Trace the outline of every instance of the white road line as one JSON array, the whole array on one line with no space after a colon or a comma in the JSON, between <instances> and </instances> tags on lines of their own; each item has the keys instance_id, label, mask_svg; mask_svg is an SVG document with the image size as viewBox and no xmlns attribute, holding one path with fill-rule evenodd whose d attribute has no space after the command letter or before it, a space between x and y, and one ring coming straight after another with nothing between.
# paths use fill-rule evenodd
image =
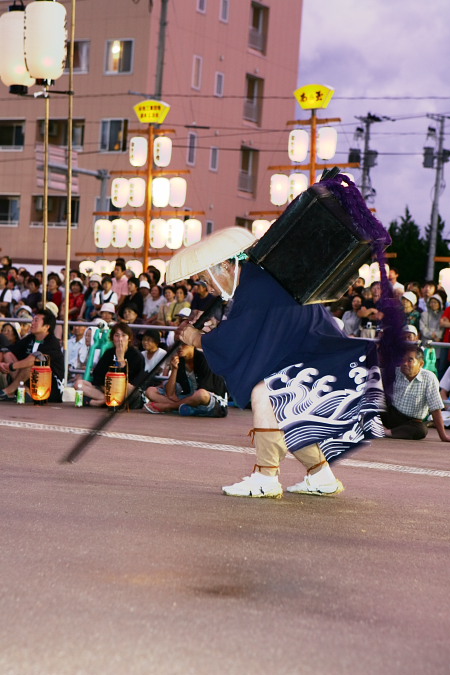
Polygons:
<instances>
[{"instance_id":1,"label":"white road line","mask_svg":"<svg viewBox=\"0 0 450 675\"><path fill-rule=\"evenodd\" d=\"M191 447L228 452L252 455L256 454L254 448L248 447L209 443L194 441L119 432L102 431L97 434L103 437L124 440L154 444L163 445ZM361 461L350 459L343 459L339 462L339 466L346 466L354 468L372 469L379 470L450 478L450 471L440 470L368 461ZM0 427L5 427L38 431L51 431L62 433L80 435L88 435L92 433L92 429L86 428L73 427L7 420L0 420ZM287 459L294 459L290 454Z\"/></svg>"}]
</instances>

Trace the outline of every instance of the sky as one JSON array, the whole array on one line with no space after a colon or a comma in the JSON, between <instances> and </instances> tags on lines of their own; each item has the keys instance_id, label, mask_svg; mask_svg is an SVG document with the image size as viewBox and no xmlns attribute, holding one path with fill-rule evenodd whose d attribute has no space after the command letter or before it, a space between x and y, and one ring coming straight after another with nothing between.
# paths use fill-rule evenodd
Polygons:
<instances>
[{"instance_id":1,"label":"sky","mask_svg":"<svg viewBox=\"0 0 450 675\"><path fill-rule=\"evenodd\" d=\"M316 83L329 85L336 90L327 110L317 112L319 117L340 117L337 162L347 162L349 147L358 147L353 138L356 127L363 126L356 116L365 117L368 113L393 119L371 125L370 148L378 151L377 165L370 173L372 186L376 191L375 200L370 206L375 208L377 216L385 226L404 215L406 206L422 230L430 222L436 170L423 168L423 146L435 144L433 140L426 141L428 126L438 128L438 121L428 118L427 114L448 114L444 147L450 150L450 86L449 63L450 41L450 0L304 0L300 53L299 86ZM444 238L450 238L450 185L445 188L445 177L450 171L450 164L445 164L438 211L446 223ZM362 172L352 169L358 184Z\"/></svg>"}]
</instances>

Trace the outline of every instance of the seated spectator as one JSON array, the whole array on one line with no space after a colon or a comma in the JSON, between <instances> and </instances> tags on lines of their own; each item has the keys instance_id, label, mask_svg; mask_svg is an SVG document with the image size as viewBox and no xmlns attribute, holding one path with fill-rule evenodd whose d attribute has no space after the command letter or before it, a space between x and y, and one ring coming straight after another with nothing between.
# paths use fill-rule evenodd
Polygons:
<instances>
[{"instance_id":1,"label":"seated spectator","mask_svg":"<svg viewBox=\"0 0 450 675\"><path fill-rule=\"evenodd\" d=\"M406 291L401 297L403 308L406 318L406 322L410 325L414 325L420 331L420 313L417 309L417 305L418 299L416 295L410 291Z\"/></svg>"},{"instance_id":2,"label":"seated spectator","mask_svg":"<svg viewBox=\"0 0 450 675\"><path fill-rule=\"evenodd\" d=\"M118 303L118 298L117 294L112 289L112 278L109 276L104 276L101 282L101 289L96 294L94 300L95 309L99 312L102 305L106 303L111 303L116 307Z\"/></svg>"},{"instance_id":3,"label":"seated spectator","mask_svg":"<svg viewBox=\"0 0 450 675\"><path fill-rule=\"evenodd\" d=\"M404 334L404 340L407 342L417 342L419 338L418 337L418 332L416 327L412 325L407 325L403 327Z\"/></svg>"},{"instance_id":4,"label":"seated spectator","mask_svg":"<svg viewBox=\"0 0 450 675\"><path fill-rule=\"evenodd\" d=\"M164 290L164 295L167 303L161 305L158 311L157 319L153 322L157 325L169 325L172 320L172 312L175 305L175 287L171 286L167 286Z\"/></svg>"},{"instance_id":5,"label":"seated spectator","mask_svg":"<svg viewBox=\"0 0 450 675\"><path fill-rule=\"evenodd\" d=\"M159 387L149 387L146 392L149 402L144 405L145 411L156 414L160 413L177 412L183 416L226 417L228 411L226 386L223 378L214 374L209 367L203 352L189 345L182 345L171 361L171 372L169 378L165 384Z\"/></svg>"},{"instance_id":6,"label":"seated spectator","mask_svg":"<svg viewBox=\"0 0 450 675\"><path fill-rule=\"evenodd\" d=\"M143 306L142 317L145 321L147 316L146 309L146 301L151 300L150 287L150 283L145 279L141 280L139 277L139 293L142 297L143 301Z\"/></svg>"},{"instance_id":7,"label":"seated spectator","mask_svg":"<svg viewBox=\"0 0 450 675\"><path fill-rule=\"evenodd\" d=\"M431 340L437 342L441 341L445 329L439 324L443 314L443 305L441 296L438 293L430 297L427 304L427 310L420 315L420 332L422 339Z\"/></svg>"},{"instance_id":8,"label":"seated spectator","mask_svg":"<svg viewBox=\"0 0 450 675\"><path fill-rule=\"evenodd\" d=\"M137 316L141 319L143 318L143 312L144 300L142 295L139 291L139 280L135 277L133 277L128 280L128 294L121 305L119 309L119 314L123 319L125 310L128 306L132 305L137 312Z\"/></svg>"},{"instance_id":9,"label":"seated spectator","mask_svg":"<svg viewBox=\"0 0 450 675\"><path fill-rule=\"evenodd\" d=\"M27 305L18 305L16 308L16 317L23 319L30 319L30 322L20 322L21 327L20 334L21 334L21 338L24 337L30 333L32 316L33 316L31 308Z\"/></svg>"},{"instance_id":10,"label":"seated spectator","mask_svg":"<svg viewBox=\"0 0 450 675\"><path fill-rule=\"evenodd\" d=\"M344 332L349 336L357 337L360 333L361 317L358 316L358 313L361 308L362 304L362 298L358 295L354 295L352 299L351 310L344 312L342 318L344 326Z\"/></svg>"},{"instance_id":11,"label":"seated spectator","mask_svg":"<svg viewBox=\"0 0 450 675\"><path fill-rule=\"evenodd\" d=\"M149 296L144 298L144 319L146 323L151 324L155 323L158 317L158 313L161 306L167 303L167 301L163 294L160 286L156 285L151 287Z\"/></svg>"},{"instance_id":12,"label":"seated spectator","mask_svg":"<svg viewBox=\"0 0 450 675\"><path fill-rule=\"evenodd\" d=\"M20 330L20 323L11 323L7 322L2 324L1 333L7 338L9 345L14 344L21 339Z\"/></svg>"},{"instance_id":13,"label":"seated spectator","mask_svg":"<svg viewBox=\"0 0 450 675\"><path fill-rule=\"evenodd\" d=\"M0 372L12 375L12 380L10 384L0 391L0 401L6 401L13 398L21 381L28 385L31 370L38 352L50 357L50 367L52 371L52 387L49 402L61 402L64 385L64 360L59 341L54 334L56 319L53 313L47 309L37 311L33 318L30 334L9 347L9 351L4 355L4 359L0 366Z\"/></svg>"},{"instance_id":14,"label":"seated spectator","mask_svg":"<svg viewBox=\"0 0 450 675\"><path fill-rule=\"evenodd\" d=\"M28 293L26 297L26 304L31 307L34 315L41 306L42 302L42 294L40 291L40 283L38 277L28 277L27 281Z\"/></svg>"},{"instance_id":15,"label":"seated spectator","mask_svg":"<svg viewBox=\"0 0 450 675\"><path fill-rule=\"evenodd\" d=\"M161 273L159 269L152 265L147 266L147 272L145 272L149 275L150 279L150 286L152 287L155 285L159 284L161 277Z\"/></svg>"},{"instance_id":16,"label":"seated spectator","mask_svg":"<svg viewBox=\"0 0 450 675\"><path fill-rule=\"evenodd\" d=\"M109 324L115 321L116 309L115 305L111 303L107 302L102 305L100 309L99 316L102 320Z\"/></svg>"},{"instance_id":17,"label":"seated spectator","mask_svg":"<svg viewBox=\"0 0 450 675\"><path fill-rule=\"evenodd\" d=\"M95 306L95 299L97 294L100 293L101 281L101 275L93 273L89 278L89 284L87 289L84 293L84 301L79 314L79 319L84 319L89 322L93 320L97 315L97 310Z\"/></svg>"},{"instance_id":18,"label":"seated spectator","mask_svg":"<svg viewBox=\"0 0 450 675\"><path fill-rule=\"evenodd\" d=\"M10 276L8 278L8 282L7 286L11 292L12 297L11 308L11 315L13 315L15 311L16 306L21 300L21 294L20 289L16 287L16 283L15 278Z\"/></svg>"},{"instance_id":19,"label":"seated spectator","mask_svg":"<svg viewBox=\"0 0 450 675\"><path fill-rule=\"evenodd\" d=\"M106 350L99 360L92 373L92 383L86 380L82 380L82 387L85 397L85 404L95 407L99 407L105 405L105 377L110 367L116 363L121 367L127 366L128 370L128 383L127 396L132 392L144 369L144 360L142 355L136 348L132 346L133 338L133 333L131 328L125 323L119 322L112 327L110 337L115 347Z\"/></svg>"},{"instance_id":20,"label":"seated spectator","mask_svg":"<svg viewBox=\"0 0 450 675\"><path fill-rule=\"evenodd\" d=\"M184 286L180 286L176 288L175 295L175 302L172 308L172 317L170 325L179 325L179 321L178 318L181 310L190 308L190 304L187 300L187 288Z\"/></svg>"},{"instance_id":21,"label":"seated spectator","mask_svg":"<svg viewBox=\"0 0 450 675\"><path fill-rule=\"evenodd\" d=\"M209 292L207 283L202 280L195 282L193 288L193 299L191 303L191 309L196 310L203 311L208 308L211 302L214 297L212 293Z\"/></svg>"},{"instance_id":22,"label":"seated spectator","mask_svg":"<svg viewBox=\"0 0 450 675\"><path fill-rule=\"evenodd\" d=\"M377 329L380 327L383 316L379 309L379 305L381 298L381 286L380 282L373 282L370 287L370 292L371 298L364 297L360 310L358 311L358 315L361 319L360 334L361 337L371 338L375 338Z\"/></svg>"},{"instance_id":23,"label":"seated spectator","mask_svg":"<svg viewBox=\"0 0 450 675\"><path fill-rule=\"evenodd\" d=\"M150 372L161 362L159 369L154 374L154 380L148 383L148 386L154 386L158 384L157 376L161 375L163 372L165 367L165 363L162 363L162 359L167 355L166 351L160 347L161 343L161 332L155 329L147 329L142 337L142 343L143 351L141 352L143 356L145 364L145 371Z\"/></svg>"},{"instance_id":24,"label":"seated spectator","mask_svg":"<svg viewBox=\"0 0 450 675\"><path fill-rule=\"evenodd\" d=\"M441 410L444 406L439 391L439 382L434 373L423 369L424 363L424 354L422 349L417 346L408 350L400 367L396 369L392 400L387 407L387 411L381 413L381 419L384 426L392 432L388 435L394 438L412 440L420 440L426 437L429 430L423 421L430 413L441 440L445 442L450 442L450 437L446 433Z\"/></svg>"},{"instance_id":25,"label":"seated spectator","mask_svg":"<svg viewBox=\"0 0 450 675\"><path fill-rule=\"evenodd\" d=\"M61 284L60 278L56 274L52 274L48 276L47 293L47 299L52 302L60 309L62 305L63 299L63 294L59 288Z\"/></svg>"},{"instance_id":26,"label":"seated spectator","mask_svg":"<svg viewBox=\"0 0 450 675\"><path fill-rule=\"evenodd\" d=\"M6 272L0 272L0 312L5 316L10 316L11 314L12 293L8 286L8 278Z\"/></svg>"},{"instance_id":27,"label":"seated spectator","mask_svg":"<svg viewBox=\"0 0 450 675\"><path fill-rule=\"evenodd\" d=\"M72 334L68 341L68 362L69 370L78 370L82 369L87 357L87 349L84 337L88 326L77 325L72 327ZM70 377L68 382L73 381L74 377Z\"/></svg>"}]
</instances>

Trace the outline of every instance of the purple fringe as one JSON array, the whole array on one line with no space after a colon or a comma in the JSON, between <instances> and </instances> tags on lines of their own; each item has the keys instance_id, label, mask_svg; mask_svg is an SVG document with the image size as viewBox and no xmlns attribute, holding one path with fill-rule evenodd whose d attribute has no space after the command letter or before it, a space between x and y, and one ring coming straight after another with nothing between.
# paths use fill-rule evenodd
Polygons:
<instances>
[{"instance_id":1,"label":"purple fringe","mask_svg":"<svg viewBox=\"0 0 450 675\"><path fill-rule=\"evenodd\" d=\"M362 237L371 242L374 259L378 262L380 269L382 295L379 305L384 317L382 323L383 330L378 347L383 376L383 382L386 394L390 399L395 377L395 368L400 364L405 353L405 346L403 327L405 323L404 313L400 302L394 295L392 286L387 276L385 267L386 263L385 249L392 241L388 232L377 218L373 215L355 184L346 176L339 174L334 178L321 181L321 185L325 186L341 204L351 217L355 227Z\"/></svg>"}]
</instances>

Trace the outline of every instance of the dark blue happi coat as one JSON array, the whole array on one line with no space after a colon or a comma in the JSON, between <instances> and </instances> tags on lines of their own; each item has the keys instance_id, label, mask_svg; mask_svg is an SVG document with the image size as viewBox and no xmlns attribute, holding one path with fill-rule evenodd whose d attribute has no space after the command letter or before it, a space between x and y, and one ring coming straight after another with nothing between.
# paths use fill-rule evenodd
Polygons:
<instances>
[{"instance_id":1,"label":"dark blue happi coat","mask_svg":"<svg viewBox=\"0 0 450 675\"><path fill-rule=\"evenodd\" d=\"M384 401L375 345L369 342L348 338L339 328L334 320L321 304L301 305L267 272L251 262L244 265L230 314L216 329L203 336L202 344L205 355L212 370L225 378L229 390L234 400L242 408L249 403L253 387L261 381L265 381L279 426L285 433L286 442L291 453L313 443L318 443L330 462L343 452L354 449L364 441L383 434L378 412Z\"/></svg>"}]
</instances>

